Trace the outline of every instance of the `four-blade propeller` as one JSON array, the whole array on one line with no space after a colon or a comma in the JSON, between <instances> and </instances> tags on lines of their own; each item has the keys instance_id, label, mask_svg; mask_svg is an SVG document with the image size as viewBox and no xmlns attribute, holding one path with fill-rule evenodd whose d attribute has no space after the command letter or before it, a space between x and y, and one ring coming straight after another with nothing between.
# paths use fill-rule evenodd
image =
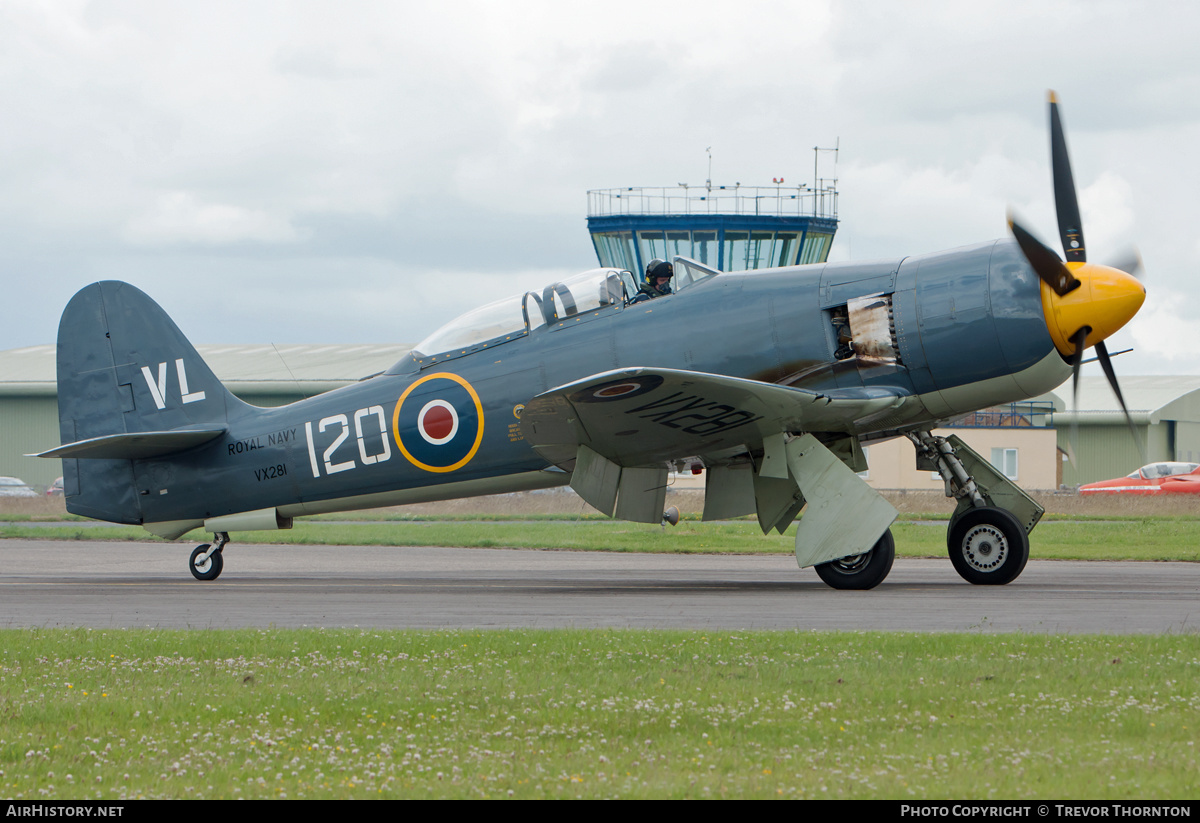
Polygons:
<instances>
[{"instance_id":1,"label":"four-blade propeller","mask_svg":"<svg viewBox=\"0 0 1200 823\"><path fill-rule=\"evenodd\" d=\"M1066 262L1010 217L1009 226L1024 255L1043 283L1042 302L1048 328L1057 349L1073 366L1073 407L1078 413L1078 380L1085 348L1092 346L1119 403L1138 448L1142 448L1118 383L1104 340L1127 323L1140 308L1145 298L1145 289L1134 274L1141 270L1141 262L1135 250L1118 268L1088 263L1078 202L1056 95L1051 91L1049 96L1052 170L1058 227Z\"/></svg>"}]
</instances>

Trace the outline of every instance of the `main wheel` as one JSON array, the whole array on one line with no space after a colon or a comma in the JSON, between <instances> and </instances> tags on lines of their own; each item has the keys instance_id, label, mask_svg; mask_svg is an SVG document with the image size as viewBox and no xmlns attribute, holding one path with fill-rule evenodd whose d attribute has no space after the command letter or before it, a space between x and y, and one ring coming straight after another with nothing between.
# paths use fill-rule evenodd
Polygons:
<instances>
[{"instance_id":1,"label":"main wheel","mask_svg":"<svg viewBox=\"0 0 1200 823\"><path fill-rule=\"evenodd\" d=\"M1028 535L1018 520L1006 510L993 507L980 507L968 511L951 523L947 536L949 555L956 571L968 582L979 585L1001 585L1009 583L1020 575L1027 563L1029 551Z\"/></svg>"},{"instance_id":2,"label":"main wheel","mask_svg":"<svg viewBox=\"0 0 1200 823\"><path fill-rule=\"evenodd\" d=\"M203 559L203 555L209 550L211 544L204 544L197 547L191 554L189 568L192 574L197 580L206 581L214 580L221 574L223 567L223 556L221 551L214 552L207 559Z\"/></svg>"},{"instance_id":3,"label":"main wheel","mask_svg":"<svg viewBox=\"0 0 1200 823\"><path fill-rule=\"evenodd\" d=\"M893 564L895 551L894 539L889 528L867 552L815 566L817 573L824 582L835 589L850 590L869 590L880 584L888 575Z\"/></svg>"}]
</instances>

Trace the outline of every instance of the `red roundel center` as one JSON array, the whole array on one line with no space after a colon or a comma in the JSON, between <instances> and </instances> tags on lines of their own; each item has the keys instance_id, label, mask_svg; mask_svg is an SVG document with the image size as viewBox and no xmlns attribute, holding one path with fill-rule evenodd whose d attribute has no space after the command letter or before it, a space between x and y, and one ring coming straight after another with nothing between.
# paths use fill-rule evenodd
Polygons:
<instances>
[{"instance_id":1,"label":"red roundel center","mask_svg":"<svg viewBox=\"0 0 1200 823\"><path fill-rule=\"evenodd\" d=\"M602 388L596 391L593 396L605 399L619 397L637 390L642 387L639 383L631 382L628 382Z\"/></svg>"},{"instance_id":2,"label":"red roundel center","mask_svg":"<svg viewBox=\"0 0 1200 823\"><path fill-rule=\"evenodd\" d=\"M421 422L424 432L435 440L443 440L451 434L454 426L454 419L449 409L440 405L435 405L428 409Z\"/></svg>"}]
</instances>

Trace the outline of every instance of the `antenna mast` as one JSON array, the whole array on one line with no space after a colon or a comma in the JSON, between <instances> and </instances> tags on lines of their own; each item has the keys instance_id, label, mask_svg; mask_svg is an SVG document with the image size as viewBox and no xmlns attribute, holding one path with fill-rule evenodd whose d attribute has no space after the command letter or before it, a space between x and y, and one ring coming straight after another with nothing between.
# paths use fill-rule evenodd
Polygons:
<instances>
[{"instance_id":1,"label":"antenna mast","mask_svg":"<svg viewBox=\"0 0 1200 823\"><path fill-rule=\"evenodd\" d=\"M829 148L824 148L816 146L813 147L814 155L814 167L813 186L814 190L813 209L813 217L817 216L818 212L818 198L824 195L825 189L822 185L822 181L818 176L818 162L820 152L832 152L834 155L834 175L831 181L834 187L836 187L837 179L837 174L836 170L838 154L840 146L840 136L836 138L835 147Z\"/></svg>"}]
</instances>

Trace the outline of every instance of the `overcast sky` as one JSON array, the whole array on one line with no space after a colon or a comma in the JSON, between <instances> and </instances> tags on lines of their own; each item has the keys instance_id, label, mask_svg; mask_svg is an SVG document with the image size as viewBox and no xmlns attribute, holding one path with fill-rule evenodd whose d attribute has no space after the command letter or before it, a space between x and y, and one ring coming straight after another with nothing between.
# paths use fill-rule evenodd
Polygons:
<instances>
[{"instance_id":1,"label":"overcast sky","mask_svg":"<svg viewBox=\"0 0 1200 823\"><path fill-rule=\"evenodd\" d=\"M0 349L54 342L60 310L78 288L101 278L131 281L159 301L194 342L414 342L465 309L597 265L584 223L588 188L703 184L711 145L714 184L811 181L814 146L839 142L840 227L830 259L898 258L1003 236L1009 206L1050 245L1057 247L1049 164L1046 88L1060 94L1091 259L1103 263L1136 242L1145 260L1149 298L1139 317L1108 345L1137 350L1116 360L1119 373L1193 373L1200 255L1200 59L1200 3L1166 2L601 2L61 2L6 0L0 4Z\"/></svg>"}]
</instances>

